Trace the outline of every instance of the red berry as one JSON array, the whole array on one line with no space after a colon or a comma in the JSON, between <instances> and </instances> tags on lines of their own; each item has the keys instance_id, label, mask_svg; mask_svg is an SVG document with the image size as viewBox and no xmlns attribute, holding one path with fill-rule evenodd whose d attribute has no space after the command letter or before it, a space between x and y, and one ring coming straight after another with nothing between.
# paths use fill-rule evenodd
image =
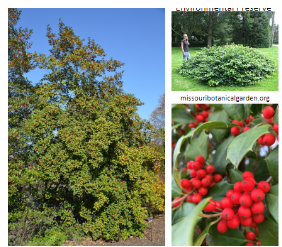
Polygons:
<instances>
[{"instance_id":1,"label":"red berry","mask_svg":"<svg viewBox=\"0 0 282 247\"><path fill-rule=\"evenodd\" d=\"M202 183L202 187L209 187L211 183L211 180L207 179L208 178L203 178L201 182Z\"/></svg>"},{"instance_id":2,"label":"red berry","mask_svg":"<svg viewBox=\"0 0 282 247\"><path fill-rule=\"evenodd\" d=\"M208 176L207 174L205 178L211 180L212 182L213 178L209 173Z\"/></svg>"},{"instance_id":3,"label":"red berry","mask_svg":"<svg viewBox=\"0 0 282 247\"><path fill-rule=\"evenodd\" d=\"M236 126L235 126L231 128L231 134L235 136L239 135L240 133L240 129Z\"/></svg>"},{"instance_id":4,"label":"red berry","mask_svg":"<svg viewBox=\"0 0 282 247\"><path fill-rule=\"evenodd\" d=\"M184 188L187 192L189 192L193 190L193 187L192 186Z\"/></svg>"},{"instance_id":5,"label":"red berry","mask_svg":"<svg viewBox=\"0 0 282 247\"><path fill-rule=\"evenodd\" d=\"M202 111L201 115L205 118L209 117L208 116L208 113L206 111Z\"/></svg>"},{"instance_id":6,"label":"red berry","mask_svg":"<svg viewBox=\"0 0 282 247\"><path fill-rule=\"evenodd\" d=\"M230 208L225 208L224 210L223 208L222 214L222 218L227 221L229 221L233 219L234 215L234 211Z\"/></svg>"},{"instance_id":7,"label":"red berry","mask_svg":"<svg viewBox=\"0 0 282 247\"><path fill-rule=\"evenodd\" d=\"M273 130L278 134L279 129L279 125L278 124L274 124L273 126Z\"/></svg>"},{"instance_id":8,"label":"red berry","mask_svg":"<svg viewBox=\"0 0 282 247\"><path fill-rule=\"evenodd\" d=\"M234 190L229 190L228 192L227 190L226 197L231 198L231 196L234 192Z\"/></svg>"},{"instance_id":9,"label":"red berry","mask_svg":"<svg viewBox=\"0 0 282 247\"><path fill-rule=\"evenodd\" d=\"M204 178L206 175L206 171L203 169L199 169L197 172L197 177L200 179Z\"/></svg>"},{"instance_id":10,"label":"red berry","mask_svg":"<svg viewBox=\"0 0 282 247\"><path fill-rule=\"evenodd\" d=\"M250 208L245 208L247 207L240 206L238 210L238 214L240 217L245 219L251 217L252 214Z\"/></svg>"},{"instance_id":11,"label":"red berry","mask_svg":"<svg viewBox=\"0 0 282 247\"><path fill-rule=\"evenodd\" d=\"M255 185L254 183L248 180L243 180L241 184L241 189L244 191L248 192L253 190Z\"/></svg>"},{"instance_id":12,"label":"red berry","mask_svg":"<svg viewBox=\"0 0 282 247\"><path fill-rule=\"evenodd\" d=\"M254 222L252 222L251 227L256 227L258 225Z\"/></svg>"},{"instance_id":13,"label":"red berry","mask_svg":"<svg viewBox=\"0 0 282 247\"><path fill-rule=\"evenodd\" d=\"M258 227L255 227L255 231L258 236L259 234Z\"/></svg>"},{"instance_id":14,"label":"red berry","mask_svg":"<svg viewBox=\"0 0 282 247\"><path fill-rule=\"evenodd\" d=\"M205 160L203 156L200 155L196 157L195 162L197 162L201 164L202 165L206 164L205 163Z\"/></svg>"},{"instance_id":15,"label":"red berry","mask_svg":"<svg viewBox=\"0 0 282 247\"><path fill-rule=\"evenodd\" d=\"M228 226L226 221L222 220L218 222L217 228L220 233L224 233L228 230Z\"/></svg>"},{"instance_id":16,"label":"red berry","mask_svg":"<svg viewBox=\"0 0 282 247\"><path fill-rule=\"evenodd\" d=\"M236 215L234 215L233 219L227 222L227 224L229 228L236 229L240 224L240 220L238 216Z\"/></svg>"},{"instance_id":17,"label":"red berry","mask_svg":"<svg viewBox=\"0 0 282 247\"><path fill-rule=\"evenodd\" d=\"M275 139L276 139L274 135L270 134L266 134L263 138L263 141L264 145L269 146L273 145L275 141Z\"/></svg>"},{"instance_id":18,"label":"red berry","mask_svg":"<svg viewBox=\"0 0 282 247\"><path fill-rule=\"evenodd\" d=\"M233 204L230 198L226 197L221 200L222 208L233 208Z\"/></svg>"},{"instance_id":19,"label":"red berry","mask_svg":"<svg viewBox=\"0 0 282 247\"><path fill-rule=\"evenodd\" d=\"M244 124L243 121L238 121L237 124L241 127L243 127Z\"/></svg>"},{"instance_id":20,"label":"red berry","mask_svg":"<svg viewBox=\"0 0 282 247\"><path fill-rule=\"evenodd\" d=\"M260 181L257 186L258 189L260 189L265 193L266 193L270 190L270 186L268 182L264 181Z\"/></svg>"},{"instance_id":21,"label":"red berry","mask_svg":"<svg viewBox=\"0 0 282 247\"><path fill-rule=\"evenodd\" d=\"M253 202L250 195L248 194L244 194L240 197L239 201L241 206L246 207L247 207L247 208L251 206Z\"/></svg>"},{"instance_id":22,"label":"red berry","mask_svg":"<svg viewBox=\"0 0 282 247\"><path fill-rule=\"evenodd\" d=\"M255 240L256 236L254 232L250 231L248 231L245 236L245 237L247 240L251 240L251 241Z\"/></svg>"},{"instance_id":23,"label":"red berry","mask_svg":"<svg viewBox=\"0 0 282 247\"><path fill-rule=\"evenodd\" d=\"M222 209L221 201L215 201L216 205L216 207L215 211L217 212L221 212L223 210L219 210Z\"/></svg>"},{"instance_id":24,"label":"red berry","mask_svg":"<svg viewBox=\"0 0 282 247\"><path fill-rule=\"evenodd\" d=\"M245 171L242 175L243 179L245 179L249 177L255 178L254 177L253 173L249 172L250 171Z\"/></svg>"},{"instance_id":25,"label":"red berry","mask_svg":"<svg viewBox=\"0 0 282 247\"><path fill-rule=\"evenodd\" d=\"M252 215L252 218L254 222L258 223L258 224L263 222L265 218L264 214L254 214L256 215Z\"/></svg>"},{"instance_id":26,"label":"red berry","mask_svg":"<svg viewBox=\"0 0 282 247\"><path fill-rule=\"evenodd\" d=\"M194 189L199 189L202 185L201 181L198 179L194 179L192 182L192 187L193 185Z\"/></svg>"},{"instance_id":27,"label":"red berry","mask_svg":"<svg viewBox=\"0 0 282 247\"><path fill-rule=\"evenodd\" d=\"M182 188L187 188L191 186L191 184L190 180L189 180L185 178L183 179L182 179L180 183Z\"/></svg>"},{"instance_id":28,"label":"red berry","mask_svg":"<svg viewBox=\"0 0 282 247\"><path fill-rule=\"evenodd\" d=\"M192 202L196 204L198 203L202 200L202 196L198 193L197 193L195 194L194 194L192 198Z\"/></svg>"},{"instance_id":29,"label":"red berry","mask_svg":"<svg viewBox=\"0 0 282 247\"><path fill-rule=\"evenodd\" d=\"M222 180L222 176L219 174L214 174L213 178L215 183L217 183L221 181Z\"/></svg>"},{"instance_id":30,"label":"red berry","mask_svg":"<svg viewBox=\"0 0 282 247\"><path fill-rule=\"evenodd\" d=\"M216 206L216 205L214 201L210 199L209 202L209 204L205 207L204 211L209 212L213 212L215 210Z\"/></svg>"},{"instance_id":31,"label":"red berry","mask_svg":"<svg viewBox=\"0 0 282 247\"><path fill-rule=\"evenodd\" d=\"M275 112L274 113L274 109L270 106L266 106L263 110L262 113L264 117L264 118L269 119L273 117Z\"/></svg>"},{"instance_id":32,"label":"red berry","mask_svg":"<svg viewBox=\"0 0 282 247\"><path fill-rule=\"evenodd\" d=\"M261 246L261 242L259 238L258 241L259 242L257 242L259 246Z\"/></svg>"},{"instance_id":33,"label":"red berry","mask_svg":"<svg viewBox=\"0 0 282 247\"><path fill-rule=\"evenodd\" d=\"M264 198L264 192L260 189L254 189L251 193L251 197L254 202L258 202L263 200Z\"/></svg>"},{"instance_id":34,"label":"red berry","mask_svg":"<svg viewBox=\"0 0 282 247\"><path fill-rule=\"evenodd\" d=\"M189 197L186 198L186 202L188 202L192 203L193 201L192 202L193 195L191 194L187 196Z\"/></svg>"},{"instance_id":35,"label":"red berry","mask_svg":"<svg viewBox=\"0 0 282 247\"><path fill-rule=\"evenodd\" d=\"M196 171L200 169L201 168L201 164L198 162L193 162L192 166L191 164L192 169L196 170Z\"/></svg>"},{"instance_id":36,"label":"red berry","mask_svg":"<svg viewBox=\"0 0 282 247\"><path fill-rule=\"evenodd\" d=\"M248 177L245 179L251 181L255 186L256 184L256 183L255 179L251 177Z\"/></svg>"},{"instance_id":37,"label":"red berry","mask_svg":"<svg viewBox=\"0 0 282 247\"><path fill-rule=\"evenodd\" d=\"M234 189L233 187L234 191L236 191L242 193L243 191L241 187L241 182L239 181L240 182L236 182L234 185Z\"/></svg>"},{"instance_id":38,"label":"red berry","mask_svg":"<svg viewBox=\"0 0 282 247\"><path fill-rule=\"evenodd\" d=\"M259 202L254 202L251 207L251 210L253 214L262 214L264 210L264 205L261 201Z\"/></svg>"},{"instance_id":39,"label":"red berry","mask_svg":"<svg viewBox=\"0 0 282 247\"><path fill-rule=\"evenodd\" d=\"M247 126L245 127L244 127L242 132L245 132L249 130L251 128Z\"/></svg>"},{"instance_id":40,"label":"red berry","mask_svg":"<svg viewBox=\"0 0 282 247\"><path fill-rule=\"evenodd\" d=\"M251 242L249 242L244 246L255 246L255 244Z\"/></svg>"},{"instance_id":41,"label":"red berry","mask_svg":"<svg viewBox=\"0 0 282 247\"><path fill-rule=\"evenodd\" d=\"M250 122L250 120L248 116L246 119L246 123L249 124Z\"/></svg>"},{"instance_id":42,"label":"red berry","mask_svg":"<svg viewBox=\"0 0 282 247\"><path fill-rule=\"evenodd\" d=\"M264 145L263 140L263 139L265 135L262 135L262 136L257 139L259 140L257 140L260 145Z\"/></svg>"},{"instance_id":43,"label":"red berry","mask_svg":"<svg viewBox=\"0 0 282 247\"><path fill-rule=\"evenodd\" d=\"M206 172L210 174L213 174L215 170L215 169L213 165L208 165L206 168Z\"/></svg>"},{"instance_id":44,"label":"red berry","mask_svg":"<svg viewBox=\"0 0 282 247\"><path fill-rule=\"evenodd\" d=\"M241 197L241 193L237 192L236 192L232 193L232 194L230 198L233 204L239 204L239 198Z\"/></svg>"},{"instance_id":45,"label":"red berry","mask_svg":"<svg viewBox=\"0 0 282 247\"><path fill-rule=\"evenodd\" d=\"M192 165L194 162L193 161L189 161L187 164L187 168L190 169L192 169Z\"/></svg>"},{"instance_id":46,"label":"red berry","mask_svg":"<svg viewBox=\"0 0 282 247\"><path fill-rule=\"evenodd\" d=\"M204 121L204 117L202 115L198 115L194 118L199 122L203 122Z\"/></svg>"},{"instance_id":47,"label":"red berry","mask_svg":"<svg viewBox=\"0 0 282 247\"><path fill-rule=\"evenodd\" d=\"M178 202L174 204L173 205L174 208L180 205L181 203L182 202ZM178 197L176 198L171 202L174 202L182 198Z\"/></svg>"},{"instance_id":48,"label":"red berry","mask_svg":"<svg viewBox=\"0 0 282 247\"><path fill-rule=\"evenodd\" d=\"M208 192L208 188L202 187L198 190L198 193L203 196L205 196Z\"/></svg>"},{"instance_id":49,"label":"red berry","mask_svg":"<svg viewBox=\"0 0 282 247\"><path fill-rule=\"evenodd\" d=\"M189 171L191 172L190 173L191 177L196 177L197 175L197 171L193 169Z\"/></svg>"},{"instance_id":50,"label":"red berry","mask_svg":"<svg viewBox=\"0 0 282 247\"><path fill-rule=\"evenodd\" d=\"M252 217L246 218L241 218L240 216L240 223L243 225L247 227L251 225L253 220L252 221Z\"/></svg>"}]
</instances>

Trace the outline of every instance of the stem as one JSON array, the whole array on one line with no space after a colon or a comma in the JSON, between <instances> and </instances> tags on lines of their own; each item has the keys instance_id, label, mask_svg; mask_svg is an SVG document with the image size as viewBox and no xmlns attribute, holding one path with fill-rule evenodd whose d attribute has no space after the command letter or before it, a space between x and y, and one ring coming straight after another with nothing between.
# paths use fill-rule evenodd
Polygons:
<instances>
[{"instance_id":1,"label":"stem","mask_svg":"<svg viewBox=\"0 0 282 247\"><path fill-rule=\"evenodd\" d=\"M269 183L270 183L272 179L272 176L271 176L265 181Z\"/></svg>"},{"instance_id":2,"label":"stem","mask_svg":"<svg viewBox=\"0 0 282 247\"><path fill-rule=\"evenodd\" d=\"M179 202L183 202L188 196L188 194L185 194L183 197L176 201L172 202L172 206ZM180 203L179 207L181 205Z\"/></svg>"},{"instance_id":3,"label":"stem","mask_svg":"<svg viewBox=\"0 0 282 247\"><path fill-rule=\"evenodd\" d=\"M203 214L199 214L200 217L206 218L210 218L220 216L223 214L221 213L217 213L219 214L209 214L211 215Z\"/></svg>"},{"instance_id":4,"label":"stem","mask_svg":"<svg viewBox=\"0 0 282 247\"><path fill-rule=\"evenodd\" d=\"M221 220L222 218L222 216L220 216L217 220L213 222L215 224Z\"/></svg>"},{"instance_id":5,"label":"stem","mask_svg":"<svg viewBox=\"0 0 282 247\"><path fill-rule=\"evenodd\" d=\"M216 208L216 209L222 211L222 209L217 207Z\"/></svg>"}]
</instances>

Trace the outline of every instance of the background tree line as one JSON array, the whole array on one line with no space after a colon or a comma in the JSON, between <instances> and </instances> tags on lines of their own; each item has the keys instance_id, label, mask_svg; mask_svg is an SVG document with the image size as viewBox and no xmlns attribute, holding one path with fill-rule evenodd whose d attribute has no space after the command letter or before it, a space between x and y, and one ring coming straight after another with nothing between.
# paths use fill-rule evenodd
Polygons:
<instances>
[{"instance_id":1,"label":"background tree line","mask_svg":"<svg viewBox=\"0 0 282 247\"><path fill-rule=\"evenodd\" d=\"M172 46L180 46L180 42L184 33L188 34L190 46L202 46L223 45L231 43L240 44L247 46L259 48L272 46L273 43L278 43L278 25L274 25L275 16L275 12L184 12L176 11L172 13Z\"/></svg>"}]
</instances>

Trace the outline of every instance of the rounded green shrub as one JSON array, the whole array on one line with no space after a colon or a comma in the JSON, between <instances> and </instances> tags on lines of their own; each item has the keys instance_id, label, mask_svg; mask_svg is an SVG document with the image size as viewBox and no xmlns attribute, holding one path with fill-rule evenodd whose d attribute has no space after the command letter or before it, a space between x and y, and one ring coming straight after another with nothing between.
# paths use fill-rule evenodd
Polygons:
<instances>
[{"instance_id":1,"label":"rounded green shrub","mask_svg":"<svg viewBox=\"0 0 282 247\"><path fill-rule=\"evenodd\" d=\"M227 45L223 46L215 46L208 48L204 48L189 60L184 61L178 71L181 75L195 79L210 86L246 86L257 83L264 78L272 74L275 70L272 61L256 50L248 47L244 47L241 45Z\"/></svg>"}]
</instances>

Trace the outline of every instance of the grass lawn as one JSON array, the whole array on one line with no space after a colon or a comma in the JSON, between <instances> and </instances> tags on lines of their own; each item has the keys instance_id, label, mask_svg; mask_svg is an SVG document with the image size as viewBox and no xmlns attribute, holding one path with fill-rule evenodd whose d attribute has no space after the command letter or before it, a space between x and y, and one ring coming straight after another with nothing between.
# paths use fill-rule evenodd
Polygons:
<instances>
[{"instance_id":1,"label":"grass lawn","mask_svg":"<svg viewBox=\"0 0 282 247\"><path fill-rule=\"evenodd\" d=\"M224 86L210 87L190 78L186 78L181 75L177 73L177 69L181 66L183 60L182 55L181 48L176 47L172 47L172 91L278 91L278 46L274 46L270 48L258 48L256 49L264 53L270 59L274 62L275 66L275 71L272 76L261 81L256 84L245 87L236 86L232 87L228 86ZM194 56L197 52L201 50L201 48L189 48L190 52L190 58Z\"/></svg>"}]
</instances>

